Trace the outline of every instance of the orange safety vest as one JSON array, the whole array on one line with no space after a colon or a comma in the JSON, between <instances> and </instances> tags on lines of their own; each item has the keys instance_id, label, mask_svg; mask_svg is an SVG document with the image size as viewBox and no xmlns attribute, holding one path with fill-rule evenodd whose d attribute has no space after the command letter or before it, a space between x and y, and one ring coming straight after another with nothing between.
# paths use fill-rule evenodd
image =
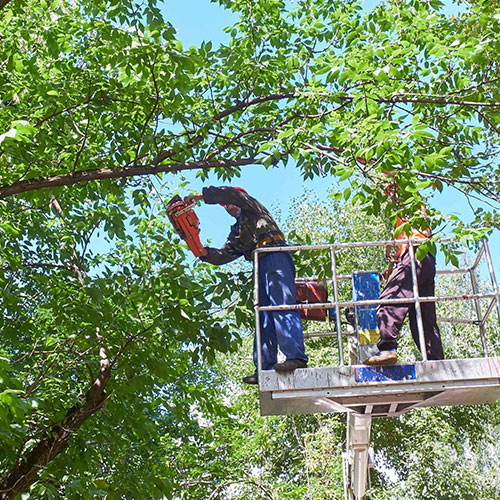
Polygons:
<instances>
[{"instance_id":1,"label":"orange safety vest","mask_svg":"<svg viewBox=\"0 0 500 500\"><path fill-rule=\"evenodd\" d=\"M412 228L409 236L403 231L393 238L397 240L408 239L412 239L423 240L429 238L431 235L431 229L429 228L423 231ZM403 244L394 244L394 250L393 259L399 259L404 255L408 249L408 242ZM391 183L384 189L384 193L394 201L397 200L397 195L398 187L396 183ZM398 216L395 224L394 231L404 224L408 223L408 218L402 218ZM425 211L425 207L422 205L422 211Z\"/></svg>"},{"instance_id":2,"label":"orange safety vest","mask_svg":"<svg viewBox=\"0 0 500 500\"><path fill-rule=\"evenodd\" d=\"M401 231L398 236L396 236L393 238L397 240L406 239L412 239L423 240L429 238L431 235L431 229L429 228L423 231L412 228L409 236L407 236L405 231ZM393 258L398 259L404 255L408 249L408 243L401 244L395 244L394 247L395 252ZM399 227L408 222L407 218L402 218L398 217L395 226L395 230Z\"/></svg>"}]
</instances>

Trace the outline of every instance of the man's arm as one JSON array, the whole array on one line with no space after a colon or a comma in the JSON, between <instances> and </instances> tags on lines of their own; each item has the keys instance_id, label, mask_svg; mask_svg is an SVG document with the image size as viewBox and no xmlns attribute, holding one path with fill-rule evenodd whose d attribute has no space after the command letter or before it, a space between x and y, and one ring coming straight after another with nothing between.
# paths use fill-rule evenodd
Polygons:
<instances>
[{"instance_id":1,"label":"man's arm","mask_svg":"<svg viewBox=\"0 0 500 500\"><path fill-rule=\"evenodd\" d=\"M245 192L239 190L229 186L222 186L220 187L210 186L208 187L204 187L202 193L203 201L208 204L235 205L244 210L248 211L257 212L261 210L261 204L256 200Z\"/></svg>"},{"instance_id":2,"label":"man's arm","mask_svg":"<svg viewBox=\"0 0 500 500\"><path fill-rule=\"evenodd\" d=\"M215 265L222 265L232 261L242 256L242 253L236 248L234 243L235 231L235 226L233 226L230 233L228 238L224 245L219 249L209 247L205 247L207 254L199 259L203 261L208 262Z\"/></svg>"},{"instance_id":3,"label":"man's arm","mask_svg":"<svg viewBox=\"0 0 500 500\"><path fill-rule=\"evenodd\" d=\"M191 204L195 204L198 201L203 200L203 195L199 194L195 195L191 195L184 198L184 202L189 205Z\"/></svg>"},{"instance_id":4,"label":"man's arm","mask_svg":"<svg viewBox=\"0 0 500 500\"><path fill-rule=\"evenodd\" d=\"M229 241L224 244L222 248L218 249L210 247L204 247L207 252L205 256L198 257L203 261L219 266L225 264L234 260L241 256L241 254L235 251Z\"/></svg>"},{"instance_id":5,"label":"man's arm","mask_svg":"<svg viewBox=\"0 0 500 500\"><path fill-rule=\"evenodd\" d=\"M239 258L242 254L235 249L232 242L231 233L228 239L224 245L219 249L208 247L203 247L206 253L198 258L203 261L219 266L227 263ZM184 200L187 204L193 204L201 200L205 201L202 193L185 197Z\"/></svg>"}]
</instances>

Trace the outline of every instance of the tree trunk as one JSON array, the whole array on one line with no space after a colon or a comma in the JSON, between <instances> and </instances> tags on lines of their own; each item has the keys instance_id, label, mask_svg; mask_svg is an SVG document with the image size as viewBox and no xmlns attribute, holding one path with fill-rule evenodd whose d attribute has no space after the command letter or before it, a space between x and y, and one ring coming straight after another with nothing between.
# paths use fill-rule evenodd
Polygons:
<instances>
[{"instance_id":1,"label":"tree trunk","mask_svg":"<svg viewBox=\"0 0 500 500\"><path fill-rule=\"evenodd\" d=\"M0 0L0 10L7 6L8 2L9 4L11 0Z\"/></svg>"},{"instance_id":2,"label":"tree trunk","mask_svg":"<svg viewBox=\"0 0 500 500\"><path fill-rule=\"evenodd\" d=\"M19 458L11 471L0 485L0 500L12 500L20 493L25 491L37 480L39 471L67 448L69 439L81 426L85 421L102 407L106 400L105 387L110 378L111 367L104 348L100 348L101 364L99 375L86 394L83 402L72 407L67 413L61 424L53 427L48 436L43 439L23 457Z\"/></svg>"}]
</instances>

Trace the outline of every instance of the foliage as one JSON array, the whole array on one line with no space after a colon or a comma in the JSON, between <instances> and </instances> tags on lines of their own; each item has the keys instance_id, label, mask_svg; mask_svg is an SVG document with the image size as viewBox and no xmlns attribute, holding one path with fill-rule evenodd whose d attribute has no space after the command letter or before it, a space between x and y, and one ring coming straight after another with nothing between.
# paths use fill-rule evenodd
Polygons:
<instances>
[{"instance_id":1,"label":"foliage","mask_svg":"<svg viewBox=\"0 0 500 500\"><path fill-rule=\"evenodd\" d=\"M211 42L185 49L153 0L144 4L96 0L85 5L56 2L11 3L3 8L3 103L0 119L4 132L0 137L4 167L2 196L28 191L37 199L37 189L100 179L144 175L159 171L176 172L183 169L199 169L203 178L208 168L216 168L222 179L237 175L240 166L259 163L269 165L294 159L305 177L332 175L351 184L342 193L365 205L366 213L378 213L384 198L379 174L396 169L404 210L415 215L422 199L417 190L442 190L445 184L494 204L476 209L477 219L469 229L454 217L451 224L466 238L478 237L498 223L498 112L498 36L500 17L497 4L485 1L463 3L455 15L446 14L440 1L379 2L369 11L356 1L302 0L296 3L280 0L219 2L240 14L240 21L228 29L231 39L227 46L214 47ZM431 211L436 228L442 216Z\"/></svg>"},{"instance_id":2,"label":"foliage","mask_svg":"<svg viewBox=\"0 0 500 500\"><path fill-rule=\"evenodd\" d=\"M464 240L474 239L498 225L499 166L498 1L460 2L460 14L446 14L439 1L378 2L370 12L357 1L220 0L220 4L239 13L240 20L228 30L230 43L215 48L211 42L185 49L155 0L25 1L0 0L0 288L1 327L0 364L0 498L8 499L23 491L35 498L157 498L179 494L179 471L200 472L217 454L212 447L198 457L200 440L211 436L196 412L232 426L235 418L221 402L221 388L212 386L215 354L233 352L239 340L236 331L250 328L248 275L243 272L223 273L187 260L185 248L165 224L165 212L156 205L148 175L165 173L174 186L165 195L181 190L174 175L181 170L197 170L203 180L212 168L222 180L232 179L243 165L293 162L306 178L324 174L345 183L341 195L369 215L418 214L424 196L449 185L483 201L470 227L429 207L432 225L437 228L448 222ZM235 465L258 459L268 477L289 469L281 482L270 482L282 498L329 494L318 485L326 472L316 463L309 469L309 479L300 472L301 458L291 452L293 446L313 451L323 420L311 418L265 421L270 433L284 438L272 448L266 434L255 433L256 444L250 455L227 452ZM384 204L384 170L395 170L403 205ZM214 461L218 480L228 472L221 461ZM262 458L280 448L273 466ZM241 444L255 430L242 427ZM220 441L230 441L232 433L222 428ZM219 481L213 488L214 496L226 490ZM302 433L312 440L299 444Z\"/></svg>"},{"instance_id":3,"label":"foliage","mask_svg":"<svg viewBox=\"0 0 500 500\"><path fill-rule=\"evenodd\" d=\"M331 494L340 496L343 488L341 470L340 449L345 430L345 418L337 416L324 416L302 415L282 417L260 417L255 387L242 387L239 382L243 372L254 369L250 358L251 341L244 343L240 352L219 359L213 383L223 392L226 410L222 418L206 415L209 419L192 440L193 447L184 445L181 449L168 449L168 459L175 464L180 482L174 494L183 499L231 498L240 500L255 499L281 499L312 498L318 500L331 498ZM331 460L325 461L324 456L332 456Z\"/></svg>"},{"instance_id":4,"label":"foliage","mask_svg":"<svg viewBox=\"0 0 500 500\"><path fill-rule=\"evenodd\" d=\"M330 203L323 203L311 192L304 192L301 197L292 200L292 209L288 222L288 241L297 245L319 245L329 243L350 243L368 241L387 240L392 238L392 228L390 222L379 217L369 216L360 211L351 203L344 200L340 201L336 196L338 192L332 190L329 195ZM349 273L355 270L370 270L375 269L382 270L386 264L384 257L383 247L362 247L358 249L340 250L336 252L336 262L343 273ZM310 251L296 254L298 274L303 277L314 275L332 277L331 260L327 251Z\"/></svg>"},{"instance_id":5,"label":"foliage","mask_svg":"<svg viewBox=\"0 0 500 500\"><path fill-rule=\"evenodd\" d=\"M123 238L117 237L116 247L104 257L90 252L86 257L97 268L87 276L82 265L76 274L64 256L65 245L55 241L67 230L58 217L47 215L46 231L56 233L40 243L40 250L34 254L32 249L38 242L24 234L12 239L19 265L14 269L11 263L3 269L3 319L0 430L1 453L0 464L6 482L17 473L12 467L22 456L39 458L38 444L53 435L57 444L62 439L58 427L74 408L81 406L100 371L100 360L110 363L109 379L102 381L106 386L106 405L98 418L84 427L64 457L58 458L40 471L43 492L35 485L33 495L50 495L44 489L50 483L54 494L75 498L75 491L86 490L90 499L99 490L106 490L112 499L126 490L134 498L155 498L169 492L174 479L162 459L163 455L160 436L179 432L179 424L192 422L191 407L195 405L215 409L219 406L212 391L203 385L203 372L197 368L199 363L214 360L214 351L227 352L234 349L237 336L233 326L247 319L244 313L233 320L217 321L218 309L231 299L231 289L220 290L219 277L210 268L185 265L186 250L164 224L165 216L163 209L156 214L151 210L137 209ZM82 257L84 244L76 231L68 246ZM144 492L140 477L151 487ZM94 222L82 218L82 228ZM110 439L114 429L120 430L116 438ZM224 274L226 286L233 279ZM102 405L97 403L92 409L97 412Z\"/></svg>"}]
</instances>

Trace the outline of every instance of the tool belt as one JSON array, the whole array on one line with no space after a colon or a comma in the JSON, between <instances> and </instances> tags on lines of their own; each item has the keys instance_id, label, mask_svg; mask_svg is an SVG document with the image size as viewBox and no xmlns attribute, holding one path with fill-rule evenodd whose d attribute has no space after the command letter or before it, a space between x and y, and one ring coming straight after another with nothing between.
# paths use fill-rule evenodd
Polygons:
<instances>
[{"instance_id":1,"label":"tool belt","mask_svg":"<svg viewBox=\"0 0 500 500\"><path fill-rule=\"evenodd\" d=\"M256 244L256 248L259 248L269 246L283 246L285 245L285 241L282 235L272 235L267 237L266 237L261 240Z\"/></svg>"}]
</instances>

